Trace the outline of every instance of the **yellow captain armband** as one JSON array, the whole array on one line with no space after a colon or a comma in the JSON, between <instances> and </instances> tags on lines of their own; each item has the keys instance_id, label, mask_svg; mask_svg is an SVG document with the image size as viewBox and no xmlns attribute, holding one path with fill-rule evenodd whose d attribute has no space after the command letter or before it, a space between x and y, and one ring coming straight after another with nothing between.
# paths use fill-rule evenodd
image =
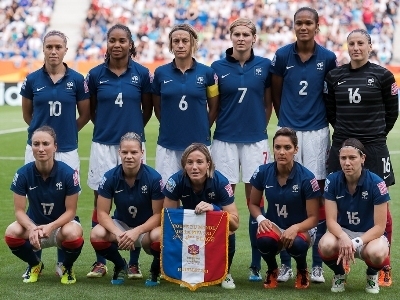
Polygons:
<instances>
[{"instance_id":1,"label":"yellow captain armband","mask_svg":"<svg viewBox=\"0 0 400 300\"><path fill-rule=\"evenodd\" d=\"M218 86L219 85L215 84L211 86L208 86L207 89L207 98L211 98L219 95L219 91Z\"/></svg>"}]
</instances>

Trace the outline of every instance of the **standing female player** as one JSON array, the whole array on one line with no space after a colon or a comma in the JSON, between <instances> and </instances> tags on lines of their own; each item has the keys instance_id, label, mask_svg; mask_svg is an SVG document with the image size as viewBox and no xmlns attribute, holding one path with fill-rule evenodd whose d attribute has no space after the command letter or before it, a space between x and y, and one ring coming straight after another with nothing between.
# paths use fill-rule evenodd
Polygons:
<instances>
[{"instance_id":1,"label":"standing female player","mask_svg":"<svg viewBox=\"0 0 400 300\"><path fill-rule=\"evenodd\" d=\"M94 208L92 220L94 227L97 223L97 189L105 172L116 166L121 162L118 152L119 146L119 138L127 132L137 132L144 142L144 127L150 119L152 112L151 87L151 77L148 69L132 60L136 53L130 29L124 25L116 24L109 29L107 35L107 49L105 62L89 71L86 79L90 93L91 118L94 124L94 129L90 155L88 181L88 186L94 190ZM105 264L105 259L97 254L97 260L93 265L93 270L86 275L93 278L104 276L107 271ZM139 252L131 253L130 266L128 272L128 278L141 278L142 276L138 267L138 258ZM142 159L146 161L144 152ZM140 252L140 247L135 250Z\"/></svg>"},{"instance_id":2,"label":"standing female player","mask_svg":"<svg viewBox=\"0 0 400 300\"><path fill-rule=\"evenodd\" d=\"M197 33L189 24L181 24L173 27L169 35L169 50L175 57L172 62L159 67L155 70L154 79L152 87L154 108L155 114L160 122L159 133L157 144L155 168L162 176L164 183L174 173L180 169L180 159L185 148L194 142L203 143L210 147L211 139L210 128L216 118L218 111L218 78L214 71L209 67L197 62L193 57L197 49Z\"/></svg>"},{"instance_id":3,"label":"standing female player","mask_svg":"<svg viewBox=\"0 0 400 300\"><path fill-rule=\"evenodd\" d=\"M250 181L252 185L250 197L249 210L258 223L257 246L268 267L264 287L268 289L278 287L278 268L276 256L282 249L286 249L287 253L294 258L297 264L297 272L295 288L304 289L309 287L309 276L307 268L307 250L315 242L316 227L318 223L318 212L320 189L315 176L305 167L294 161L294 157L298 150L298 141L295 131L285 127L278 130L273 139L274 163L263 165L256 169ZM265 216L262 212L259 200L262 196L264 189L268 207Z\"/></svg>"},{"instance_id":4,"label":"standing female player","mask_svg":"<svg viewBox=\"0 0 400 300\"><path fill-rule=\"evenodd\" d=\"M216 61L211 66L217 74L219 79L220 106L211 150L216 167L230 182L233 190L240 181L240 172L242 176L242 180L245 184L245 195L248 203L249 202L251 186L249 182L254 170L260 165L270 162L270 152L268 144L266 127L271 115L272 104L270 90L270 80L269 76L270 60L254 55L252 47L256 40L256 28L252 20L241 18L233 22L230 26L230 35L233 47L226 50L226 58ZM261 265L261 255L257 248L256 237L258 226L256 220L250 216L249 221L249 233L252 250L252 258L250 266L249 281L261 281L260 269ZM263 208L263 198L261 204Z\"/></svg>"},{"instance_id":5,"label":"standing female player","mask_svg":"<svg viewBox=\"0 0 400 300\"><path fill-rule=\"evenodd\" d=\"M336 66L336 57L334 53L317 44L314 39L319 30L319 17L317 11L308 7L302 7L294 14L294 30L298 41L278 49L272 62L272 81L271 90L274 107L279 120L278 127L289 127L295 130L299 141L299 148L295 158L300 163L311 171L315 175L322 191L326 172L326 165L330 143L329 127L326 118L326 110L323 97L324 81L325 75ZM317 240L313 248L313 268L311 274L311 282L325 282L322 270L322 261L318 253L317 245L320 238L326 231L325 215L321 197L321 205L319 219L320 220L317 233ZM282 252L282 265L278 281L287 281L292 273L290 266L290 258Z\"/></svg>"},{"instance_id":6,"label":"standing female player","mask_svg":"<svg viewBox=\"0 0 400 300\"><path fill-rule=\"evenodd\" d=\"M57 149L56 133L50 126L42 126L35 130L31 136L31 142L34 161L26 164L17 171L10 188L13 192L16 221L8 226L5 233L5 240L12 253L29 265L23 283L35 283L44 266L40 258L34 252L38 250L50 247L58 247L63 253L63 271L61 278L61 284L72 284L76 282L76 278L72 268L73 264L80 255L83 244L83 233L81 225L75 220L78 198L80 190L79 180L76 172L65 163L55 160L54 156ZM27 199L30 204L26 210Z\"/></svg>"},{"instance_id":7,"label":"standing female player","mask_svg":"<svg viewBox=\"0 0 400 300\"><path fill-rule=\"evenodd\" d=\"M366 158L364 145L358 140L353 137L344 141L339 151L341 170L327 176L324 195L327 215L327 226L329 231L321 239L319 245L320 252L326 265L334 271L331 292L343 292L345 288L345 271L343 266L353 262L355 257L365 261L367 267L365 292L375 294L379 293L378 276L378 271L388 264L389 246L387 238L383 235L385 228L388 202L390 198L385 183L379 176L364 168L364 163Z\"/></svg>"},{"instance_id":8,"label":"standing female player","mask_svg":"<svg viewBox=\"0 0 400 300\"><path fill-rule=\"evenodd\" d=\"M208 211L219 210L227 211L229 214L229 227L230 233L228 243L228 273L221 285L224 289L235 289L235 284L230 273L230 269L233 259L235 251L235 236L234 232L238 229L239 223L238 211L235 203L233 191L227 179L219 172L214 169L214 164L207 146L199 143L193 143L186 148L181 157L181 170L171 176L166 183L163 191L165 196L164 207L169 208L178 208L180 200L184 209L191 209L198 213L203 213Z\"/></svg>"},{"instance_id":9,"label":"standing female player","mask_svg":"<svg viewBox=\"0 0 400 300\"><path fill-rule=\"evenodd\" d=\"M340 171L340 166L338 157L341 146L344 140L350 137L357 138L365 147L365 167L384 179L387 186L394 185L395 179L388 148L386 143L387 135L393 127L398 117L398 89L393 74L385 68L367 61L372 50L371 37L364 29L355 29L347 36L348 50L351 62L329 72L326 78L327 89L325 94L328 120L333 127L332 143L328 163L328 172ZM390 286L392 282L390 262L380 271L379 282L380 286ZM392 218L388 209L387 216L386 233L390 244L392 233Z\"/></svg>"},{"instance_id":10,"label":"standing female player","mask_svg":"<svg viewBox=\"0 0 400 300\"><path fill-rule=\"evenodd\" d=\"M88 89L83 76L77 72L69 68L63 61L65 55L67 51L67 39L63 32L53 30L46 34L43 41L44 64L42 68L28 75L21 88L23 118L28 125L28 139L25 151L25 164L34 161L31 138L34 131L44 125L51 126L55 131L59 139L55 155L55 159L65 163L75 170L77 178L79 179L80 163L78 152L78 131L81 130L90 119L90 106ZM58 250L58 262L56 266L56 273L61 277L62 271L63 252ZM41 256L41 252L39 250L36 255ZM80 115L76 119L76 111Z\"/></svg>"},{"instance_id":11,"label":"standing female player","mask_svg":"<svg viewBox=\"0 0 400 300\"><path fill-rule=\"evenodd\" d=\"M127 269L126 261L122 258L118 250L130 250L142 246L146 252L155 256L151 265L151 273L160 274L160 253L159 236L152 233L153 229L159 227L161 220L161 212L163 205L164 196L161 190L162 185L161 176L155 170L141 162L143 153L141 138L138 134L129 131L120 139L119 153L121 160L121 164L105 173L98 189L98 196L97 209L100 223L91 230L91 243L96 252L114 263L114 273L111 283L119 285L124 282ZM154 286L158 284L157 276L154 282L151 277L146 282L146 286ZM115 207L113 219L109 214L114 201Z\"/></svg>"}]
</instances>

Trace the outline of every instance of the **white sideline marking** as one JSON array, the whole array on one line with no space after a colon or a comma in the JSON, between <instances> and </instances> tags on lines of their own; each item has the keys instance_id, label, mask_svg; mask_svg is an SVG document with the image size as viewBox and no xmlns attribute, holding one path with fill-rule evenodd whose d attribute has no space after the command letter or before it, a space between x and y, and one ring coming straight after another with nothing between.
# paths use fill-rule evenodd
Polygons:
<instances>
[{"instance_id":1,"label":"white sideline marking","mask_svg":"<svg viewBox=\"0 0 400 300\"><path fill-rule=\"evenodd\" d=\"M16 128L12 129L0 130L0 135L11 133L26 131L27 129L27 127L23 127L25 128Z\"/></svg>"}]
</instances>

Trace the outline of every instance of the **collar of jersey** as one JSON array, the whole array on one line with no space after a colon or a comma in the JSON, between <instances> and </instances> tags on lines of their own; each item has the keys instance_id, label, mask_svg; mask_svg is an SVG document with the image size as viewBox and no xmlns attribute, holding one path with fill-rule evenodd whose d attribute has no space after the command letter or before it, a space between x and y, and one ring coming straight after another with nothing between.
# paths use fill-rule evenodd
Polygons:
<instances>
[{"instance_id":1,"label":"collar of jersey","mask_svg":"<svg viewBox=\"0 0 400 300\"><path fill-rule=\"evenodd\" d=\"M195 69L197 65L197 61L193 58L192 59L193 62L192 65L189 69L189 70L194 69ZM175 60L174 58L173 61L171 63L172 68L176 70L177 70L181 71L176 67Z\"/></svg>"},{"instance_id":2,"label":"collar of jersey","mask_svg":"<svg viewBox=\"0 0 400 300\"><path fill-rule=\"evenodd\" d=\"M293 167L288 177L288 179L293 179L297 166L298 163L295 160L293 166ZM277 176L277 163L275 162L273 163L274 165L275 176Z\"/></svg>"},{"instance_id":3,"label":"collar of jersey","mask_svg":"<svg viewBox=\"0 0 400 300\"><path fill-rule=\"evenodd\" d=\"M65 76L67 76L69 71L68 65L64 62L63 61L63 65L64 65L66 69L64 77ZM46 69L44 64L42 68L43 70L43 72L48 74L47 70Z\"/></svg>"},{"instance_id":4,"label":"collar of jersey","mask_svg":"<svg viewBox=\"0 0 400 300\"><path fill-rule=\"evenodd\" d=\"M357 184L357 186L362 186L364 182L366 175L366 170L363 166L362 170L361 175ZM341 180L345 185L346 181L345 175L343 171L339 171L342 173L340 177Z\"/></svg>"},{"instance_id":5,"label":"collar of jersey","mask_svg":"<svg viewBox=\"0 0 400 300\"><path fill-rule=\"evenodd\" d=\"M52 169L49 175L49 177L54 177L56 173L58 168L58 164L57 160L54 160L54 164ZM38 176L42 176L39 172L35 164L35 162L32 162L35 175Z\"/></svg>"},{"instance_id":6,"label":"collar of jersey","mask_svg":"<svg viewBox=\"0 0 400 300\"><path fill-rule=\"evenodd\" d=\"M137 174L136 177L135 181L140 180L141 178L141 176L143 172L143 164L141 164ZM120 168L119 175L120 180L123 180L124 182L125 178L123 174L123 171L122 164L120 164L119 167Z\"/></svg>"},{"instance_id":7,"label":"collar of jersey","mask_svg":"<svg viewBox=\"0 0 400 300\"><path fill-rule=\"evenodd\" d=\"M362 71L367 68L371 65L371 62L370 61L366 61L368 62L366 63L362 66L358 68L354 69L351 68L351 64L349 63L348 62L348 67L350 72L357 72Z\"/></svg>"},{"instance_id":8,"label":"collar of jersey","mask_svg":"<svg viewBox=\"0 0 400 300\"><path fill-rule=\"evenodd\" d=\"M233 56L232 58L233 51L233 47L232 47L230 48L229 48L225 51L226 55L226 60L233 63L238 62L238 60L236 60ZM251 49L251 53L250 58L244 63L252 61L254 58L254 54L253 49Z\"/></svg>"},{"instance_id":9,"label":"collar of jersey","mask_svg":"<svg viewBox=\"0 0 400 300\"><path fill-rule=\"evenodd\" d=\"M294 42L292 45L292 49L293 53L298 55L298 53L296 49L297 42ZM314 42L315 44L314 53L313 51L313 56L316 55L318 50L319 46L316 42Z\"/></svg>"},{"instance_id":10,"label":"collar of jersey","mask_svg":"<svg viewBox=\"0 0 400 300\"><path fill-rule=\"evenodd\" d=\"M185 186L190 188L192 190L191 184L189 176L181 174L183 175L183 177ZM206 180L205 186L203 190L203 191L208 189L211 188L212 184L212 178L209 178L209 176ZM215 172L214 175L215 177Z\"/></svg>"}]
</instances>

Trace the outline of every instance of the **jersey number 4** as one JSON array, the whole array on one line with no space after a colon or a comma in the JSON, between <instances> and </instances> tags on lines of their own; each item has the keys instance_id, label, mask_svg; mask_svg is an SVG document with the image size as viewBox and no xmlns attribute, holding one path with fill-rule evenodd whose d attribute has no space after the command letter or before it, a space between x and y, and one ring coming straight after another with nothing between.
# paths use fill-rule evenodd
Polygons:
<instances>
[{"instance_id":1,"label":"jersey number 4","mask_svg":"<svg viewBox=\"0 0 400 300\"><path fill-rule=\"evenodd\" d=\"M121 94L120 92L117 96L116 101L115 99L115 104L120 106L121 108L123 104L122 92Z\"/></svg>"}]
</instances>

